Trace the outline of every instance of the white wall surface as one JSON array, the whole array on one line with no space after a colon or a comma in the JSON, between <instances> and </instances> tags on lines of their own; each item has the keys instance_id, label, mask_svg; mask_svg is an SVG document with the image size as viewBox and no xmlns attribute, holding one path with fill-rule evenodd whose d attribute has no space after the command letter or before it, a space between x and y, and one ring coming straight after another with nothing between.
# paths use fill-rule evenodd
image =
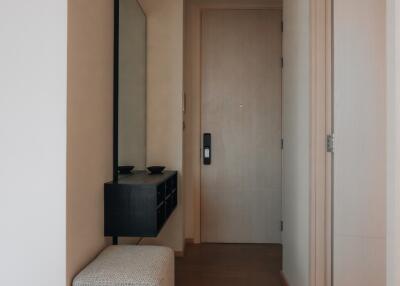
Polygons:
<instances>
[{"instance_id":1,"label":"white wall surface","mask_svg":"<svg viewBox=\"0 0 400 286\"><path fill-rule=\"evenodd\" d=\"M310 154L309 150L310 137L310 41L309 0L284 0L283 5L284 32L283 39L283 54L284 58L283 81L283 128L284 140L283 163L283 219L284 223L283 240L283 271L290 285L297 286L309 286L309 214L310 185L309 178Z\"/></svg>"},{"instance_id":2,"label":"white wall surface","mask_svg":"<svg viewBox=\"0 0 400 286\"><path fill-rule=\"evenodd\" d=\"M66 284L66 112L67 90L67 0L23 0L19 1L9 0L1 0L0 5L0 177L2 184L0 190L0 285L61 286Z\"/></svg>"},{"instance_id":3,"label":"white wall surface","mask_svg":"<svg viewBox=\"0 0 400 286\"><path fill-rule=\"evenodd\" d=\"M386 285L386 254L386 107L386 37L385 0L366 0L361 2L357 0L335 0L334 15L334 67L334 125L336 140L334 159L334 231L333 248L334 268L333 272L334 286L360 285L369 286Z\"/></svg>"},{"instance_id":4,"label":"white wall surface","mask_svg":"<svg viewBox=\"0 0 400 286\"><path fill-rule=\"evenodd\" d=\"M387 0L387 44L388 84L387 110L388 116L387 138L388 142L387 163L387 238L387 257L386 261L387 265L387 286L395 286L400 285L400 174L400 100L400 5L398 1L394 0Z\"/></svg>"}]
</instances>

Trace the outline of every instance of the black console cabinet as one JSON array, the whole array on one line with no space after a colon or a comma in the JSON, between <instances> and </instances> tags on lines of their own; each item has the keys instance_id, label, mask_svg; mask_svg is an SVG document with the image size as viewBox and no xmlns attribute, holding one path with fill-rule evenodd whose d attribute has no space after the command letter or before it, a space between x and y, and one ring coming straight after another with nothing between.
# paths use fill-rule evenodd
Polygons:
<instances>
[{"instance_id":1,"label":"black console cabinet","mask_svg":"<svg viewBox=\"0 0 400 286\"><path fill-rule=\"evenodd\" d=\"M105 236L111 236L115 238L119 236L128 237L156 237L171 214L177 206L177 196L178 188L176 171L166 171L162 174L158 175L150 175L145 171L137 171L130 175L120 175L117 183L111 182L105 184L104 197L104 207Z\"/></svg>"}]
</instances>

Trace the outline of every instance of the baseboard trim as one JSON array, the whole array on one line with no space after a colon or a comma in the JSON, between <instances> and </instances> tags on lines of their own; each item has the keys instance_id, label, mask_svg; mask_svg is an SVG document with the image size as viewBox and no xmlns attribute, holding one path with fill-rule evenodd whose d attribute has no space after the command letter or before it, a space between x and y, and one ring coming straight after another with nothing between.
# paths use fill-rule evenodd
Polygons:
<instances>
[{"instance_id":1,"label":"baseboard trim","mask_svg":"<svg viewBox=\"0 0 400 286\"><path fill-rule=\"evenodd\" d=\"M194 239L192 238L186 238L185 241L185 245L195 244Z\"/></svg>"},{"instance_id":2,"label":"baseboard trim","mask_svg":"<svg viewBox=\"0 0 400 286\"><path fill-rule=\"evenodd\" d=\"M289 286L289 284L287 280L283 271L281 271L280 274L281 278L281 282L282 286Z\"/></svg>"},{"instance_id":3,"label":"baseboard trim","mask_svg":"<svg viewBox=\"0 0 400 286\"><path fill-rule=\"evenodd\" d=\"M184 241L183 250L181 251L175 251L175 257L184 257L184 253L185 251L186 245L191 244L195 243L194 242L194 240L190 238L186 238Z\"/></svg>"},{"instance_id":4,"label":"baseboard trim","mask_svg":"<svg viewBox=\"0 0 400 286\"><path fill-rule=\"evenodd\" d=\"M193 238L187 238L184 240L184 244L183 249L182 251L175 251L175 257L184 257L184 255L185 249L187 245L195 244L195 242Z\"/></svg>"},{"instance_id":5,"label":"baseboard trim","mask_svg":"<svg viewBox=\"0 0 400 286\"><path fill-rule=\"evenodd\" d=\"M174 252L175 256L176 257L184 257L184 251L176 251Z\"/></svg>"}]
</instances>

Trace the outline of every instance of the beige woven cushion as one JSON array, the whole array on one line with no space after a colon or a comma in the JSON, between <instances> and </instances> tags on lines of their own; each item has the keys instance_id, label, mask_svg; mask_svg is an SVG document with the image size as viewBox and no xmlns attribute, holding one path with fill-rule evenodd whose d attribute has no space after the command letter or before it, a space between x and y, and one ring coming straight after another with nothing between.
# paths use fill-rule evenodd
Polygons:
<instances>
[{"instance_id":1,"label":"beige woven cushion","mask_svg":"<svg viewBox=\"0 0 400 286\"><path fill-rule=\"evenodd\" d=\"M144 246L120 245L118 246L111 246L107 248L91 263L80 273L75 278L73 282L73 286L174 286L174 257L173 252L170 248L155 246Z\"/></svg>"}]
</instances>

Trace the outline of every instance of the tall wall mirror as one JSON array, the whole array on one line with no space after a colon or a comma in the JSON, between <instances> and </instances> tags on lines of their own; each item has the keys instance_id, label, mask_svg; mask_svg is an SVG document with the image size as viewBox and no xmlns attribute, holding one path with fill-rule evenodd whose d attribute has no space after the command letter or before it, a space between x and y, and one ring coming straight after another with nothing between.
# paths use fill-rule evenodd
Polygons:
<instances>
[{"instance_id":1,"label":"tall wall mirror","mask_svg":"<svg viewBox=\"0 0 400 286\"><path fill-rule=\"evenodd\" d=\"M113 244L118 244L118 237L157 237L164 225L176 208L178 203L178 171L164 171L164 166L150 166L146 168L146 108L146 63L146 16L138 0L114 0L114 128L113 181L104 184L104 235L113 237Z\"/></svg>"},{"instance_id":2,"label":"tall wall mirror","mask_svg":"<svg viewBox=\"0 0 400 286\"><path fill-rule=\"evenodd\" d=\"M146 16L140 4L137 0L115 0L115 5L114 72L114 181L118 180L118 172L124 173L129 166L133 166L137 169L144 169L146 162Z\"/></svg>"}]
</instances>

